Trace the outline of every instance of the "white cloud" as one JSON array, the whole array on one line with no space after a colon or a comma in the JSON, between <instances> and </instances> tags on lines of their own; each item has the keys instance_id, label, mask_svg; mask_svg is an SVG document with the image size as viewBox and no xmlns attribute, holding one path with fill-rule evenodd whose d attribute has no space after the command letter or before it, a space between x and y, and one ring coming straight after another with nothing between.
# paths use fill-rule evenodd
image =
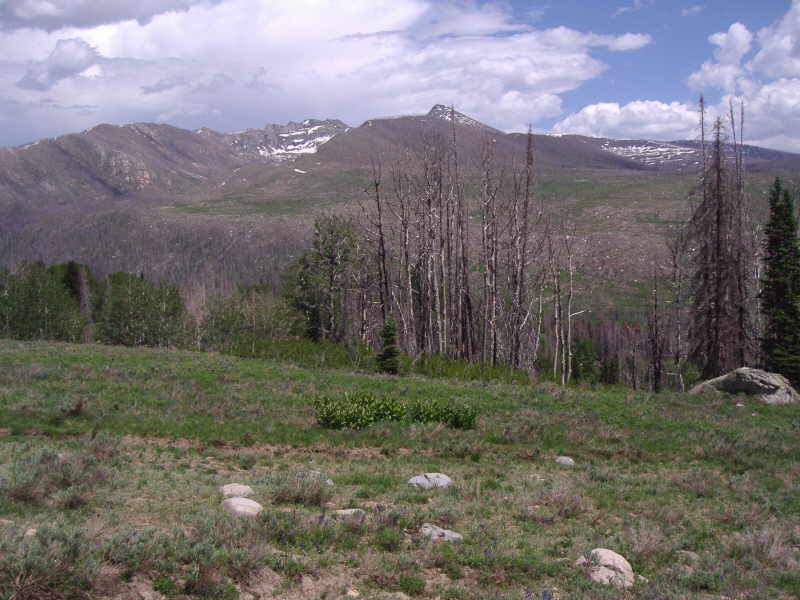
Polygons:
<instances>
[{"instance_id":1,"label":"white cloud","mask_svg":"<svg viewBox=\"0 0 800 600\"><path fill-rule=\"evenodd\" d=\"M736 105L743 104L745 112L745 142L800 153L800 0L793 0L792 5L783 18L774 24L759 31L756 37L741 23L733 23L727 31L710 35L709 40L715 47L712 57L688 78L689 86L697 90L718 89L724 93L717 104L709 102L708 118L713 119L716 115L727 116L730 101ZM553 126L552 132L618 138L649 138L665 140L695 137L699 116L695 106L679 102L668 103L656 100L639 100L623 105L612 103L594 103L562 119ZM753 59L746 63L747 56L754 51Z\"/></svg>"},{"instance_id":2,"label":"white cloud","mask_svg":"<svg viewBox=\"0 0 800 600\"><path fill-rule=\"evenodd\" d=\"M208 0L27 0L4 0L0 5L0 29L32 28L53 31L68 27L89 27L128 20L136 20L141 23L147 23L153 16L176 10L188 10L192 5L207 2Z\"/></svg>"},{"instance_id":3,"label":"white cloud","mask_svg":"<svg viewBox=\"0 0 800 600\"><path fill-rule=\"evenodd\" d=\"M23 29L0 35L0 51L15 44L55 49L49 56L36 49L0 70L0 111L13 104L16 117L0 129L11 143L30 140L29 131L41 132L48 125L50 135L86 128L100 121L167 120L181 127L207 126L227 130L305 117L337 117L355 124L377 115L422 113L436 103L452 103L465 112L501 128L524 129L527 123L561 114L561 95L602 74L607 66L593 56L593 47L604 47L614 51L637 50L652 41L646 34L601 35L562 27L540 30L514 20L510 9L501 4L415 0L271 0L227 0L223 2L198 2L189 11L158 13L146 25L131 20L85 29L63 29L53 33ZM80 43L63 47L62 38L79 38ZM44 90L54 103L41 105Z\"/></svg>"},{"instance_id":4,"label":"white cloud","mask_svg":"<svg viewBox=\"0 0 800 600\"><path fill-rule=\"evenodd\" d=\"M699 71L693 73L689 78L689 85L695 89L701 90L707 87L716 87L732 93L736 89L740 78L745 75L741 62L745 55L750 51L753 38L752 33L742 24L737 22L731 25L727 32L719 32L708 37L709 41L718 47L714 52L714 60L705 61Z\"/></svg>"},{"instance_id":5,"label":"white cloud","mask_svg":"<svg viewBox=\"0 0 800 600\"><path fill-rule=\"evenodd\" d=\"M681 9L681 16L686 17L696 15L700 13L705 10L705 5L701 5L697 4L699 5L694 5Z\"/></svg>"},{"instance_id":6,"label":"white cloud","mask_svg":"<svg viewBox=\"0 0 800 600\"><path fill-rule=\"evenodd\" d=\"M595 137L639 139L693 139L699 119L699 115L695 107L679 102L666 103L658 101L640 100L623 105L616 103L600 103L587 106L577 113L571 115L555 124L551 130L555 133L569 133Z\"/></svg>"},{"instance_id":7,"label":"white cloud","mask_svg":"<svg viewBox=\"0 0 800 600\"><path fill-rule=\"evenodd\" d=\"M633 0L632 4L617 7L612 15L612 18L615 18L624 14L628 13L637 12L641 10L647 4L646 0Z\"/></svg>"},{"instance_id":8,"label":"white cloud","mask_svg":"<svg viewBox=\"0 0 800 600\"><path fill-rule=\"evenodd\" d=\"M18 83L19 87L34 90L46 91L62 80L82 73L97 63L100 57L96 50L83 40L72 38L58 41L55 48L46 60L32 66Z\"/></svg>"},{"instance_id":9,"label":"white cloud","mask_svg":"<svg viewBox=\"0 0 800 600\"><path fill-rule=\"evenodd\" d=\"M800 0L793 0L791 7L783 18L772 26L761 29L758 33L757 37L760 48L753 59L747 66L751 70L773 78L800 76Z\"/></svg>"}]
</instances>

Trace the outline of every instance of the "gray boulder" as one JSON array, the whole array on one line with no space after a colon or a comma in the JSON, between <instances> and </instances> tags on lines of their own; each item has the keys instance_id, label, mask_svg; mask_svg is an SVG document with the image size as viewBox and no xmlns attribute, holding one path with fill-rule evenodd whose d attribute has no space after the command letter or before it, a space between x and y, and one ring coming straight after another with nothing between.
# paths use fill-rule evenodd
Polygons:
<instances>
[{"instance_id":1,"label":"gray boulder","mask_svg":"<svg viewBox=\"0 0 800 600\"><path fill-rule=\"evenodd\" d=\"M734 394L744 394L757 397L761 401L767 404L792 404L800 402L800 395L794 389L786 378L779 374L747 367L741 367L722 376L702 382L691 389L689 394L698 394L716 391Z\"/></svg>"},{"instance_id":2,"label":"gray boulder","mask_svg":"<svg viewBox=\"0 0 800 600\"><path fill-rule=\"evenodd\" d=\"M232 516L243 517L256 517L264 508L258 503L250 499L239 497L232 497L223 501L223 509Z\"/></svg>"},{"instance_id":3,"label":"gray boulder","mask_svg":"<svg viewBox=\"0 0 800 600\"><path fill-rule=\"evenodd\" d=\"M421 535L430 539L435 542L450 541L459 541L463 540L463 536L456 532L450 530L444 529L432 524L425 523L421 526L420 531Z\"/></svg>"},{"instance_id":4,"label":"gray boulder","mask_svg":"<svg viewBox=\"0 0 800 600\"><path fill-rule=\"evenodd\" d=\"M413 477L408 480L408 484L415 487L420 487L425 489L438 488L448 488L452 483L451 478L444 474L440 473L427 473Z\"/></svg>"},{"instance_id":5,"label":"gray boulder","mask_svg":"<svg viewBox=\"0 0 800 600\"><path fill-rule=\"evenodd\" d=\"M613 551L602 548L596 548L587 555L578 559L575 566L585 568L591 580L604 585L612 585L618 588L630 588L634 582L634 574L631 566L625 558Z\"/></svg>"}]
</instances>

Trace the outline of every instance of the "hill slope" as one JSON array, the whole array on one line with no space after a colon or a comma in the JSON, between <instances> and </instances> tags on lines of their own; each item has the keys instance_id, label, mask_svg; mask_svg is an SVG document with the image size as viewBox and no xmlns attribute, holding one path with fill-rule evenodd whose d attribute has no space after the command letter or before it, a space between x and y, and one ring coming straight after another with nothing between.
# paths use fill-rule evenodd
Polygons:
<instances>
[{"instance_id":1,"label":"hill slope","mask_svg":"<svg viewBox=\"0 0 800 600\"><path fill-rule=\"evenodd\" d=\"M0 594L20 596L35 583L33 598L89 594L100 599L162 594L192 598L233 598L242 593L295 600L316 596L338 597L350 590L374 600L401 592L425 598L641 597L792 597L800 591L796 574L800 496L796 482L800 450L795 428L797 406L737 405L740 399L521 386L484 385L361 375L193 352L0 341L0 556ZM334 397L357 391L446 401L456 395L481 411L475 430L455 430L431 424L385 423L360 431L332 431L319 428L311 404L321 389ZM593 584L574 561L598 546L623 554L639 577L627 592ZM222 484L247 484L263 510L256 519L233 519L222 510ZM426 490L409 487L409 477L437 471L452 477L451 488ZM435 545L424 536L425 522L460 533L462 542ZM572 468L555 463L555 457L567 454L577 462ZM355 515L336 515L337 509L358 509Z\"/></svg>"}]
</instances>

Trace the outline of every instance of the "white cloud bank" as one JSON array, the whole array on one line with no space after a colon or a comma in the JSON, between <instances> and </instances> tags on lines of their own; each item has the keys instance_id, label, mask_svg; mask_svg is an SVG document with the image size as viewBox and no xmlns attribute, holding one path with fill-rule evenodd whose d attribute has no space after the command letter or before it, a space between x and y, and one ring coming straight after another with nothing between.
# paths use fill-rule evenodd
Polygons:
<instances>
[{"instance_id":1,"label":"white cloud bank","mask_svg":"<svg viewBox=\"0 0 800 600\"><path fill-rule=\"evenodd\" d=\"M651 43L650 36L640 33L605 35L562 27L541 30L515 20L506 4L436 0L223 0L147 0L136 3L119 0L0 0L0 55L16 57L0 63L0 143L21 143L40 137L86 128L99 122L166 121L185 127L208 126L227 131L291 118L338 117L355 124L374 116L423 112L436 103L455 103L460 110L501 128L521 130L530 122L561 115L561 95L602 74L607 66L593 55L595 47L617 52L634 51Z\"/></svg>"},{"instance_id":2,"label":"white cloud bank","mask_svg":"<svg viewBox=\"0 0 800 600\"><path fill-rule=\"evenodd\" d=\"M753 35L742 23L733 23L726 32L713 33L708 39L716 48L711 59L704 62L697 71L689 76L687 83L696 92L718 90L723 94L718 105L710 107L710 115L726 114L730 101L745 106L745 142L800 153L800 0L793 0L790 8L781 20ZM669 139L692 139L696 137L699 117L696 106L679 102L666 103L658 100L639 100L622 106L616 103L600 103L589 105L557 122L552 129L555 133L571 133L601 137Z\"/></svg>"}]
</instances>

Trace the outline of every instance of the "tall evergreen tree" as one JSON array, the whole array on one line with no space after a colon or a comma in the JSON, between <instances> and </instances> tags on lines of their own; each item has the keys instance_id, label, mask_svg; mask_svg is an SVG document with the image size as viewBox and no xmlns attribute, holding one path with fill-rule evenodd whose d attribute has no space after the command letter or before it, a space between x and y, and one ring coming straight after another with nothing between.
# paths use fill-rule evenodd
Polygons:
<instances>
[{"instance_id":1,"label":"tall evergreen tree","mask_svg":"<svg viewBox=\"0 0 800 600\"><path fill-rule=\"evenodd\" d=\"M382 372L390 374L398 374L399 370L399 350L396 339L396 326L393 320L389 319L386 323L382 331L382 347L380 352L377 357L378 368Z\"/></svg>"},{"instance_id":2,"label":"tall evergreen tree","mask_svg":"<svg viewBox=\"0 0 800 600\"><path fill-rule=\"evenodd\" d=\"M797 225L793 200L788 190L783 189L780 180L776 179L770 191L770 216L765 231L765 267L762 279L761 303L764 320L764 331L761 343L765 369L784 374L796 386L800 385L800 248L798 244Z\"/></svg>"}]
</instances>

